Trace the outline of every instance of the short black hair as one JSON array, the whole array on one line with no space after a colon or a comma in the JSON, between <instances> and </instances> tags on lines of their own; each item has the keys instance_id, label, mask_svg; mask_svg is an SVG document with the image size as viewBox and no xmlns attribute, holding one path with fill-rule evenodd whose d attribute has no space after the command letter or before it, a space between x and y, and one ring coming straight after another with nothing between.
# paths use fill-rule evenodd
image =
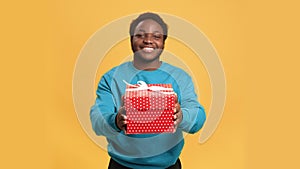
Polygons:
<instances>
[{"instance_id":1,"label":"short black hair","mask_svg":"<svg viewBox=\"0 0 300 169\"><path fill-rule=\"evenodd\" d=\"M144 13L140 15L135 19L131 22L129 32L131 39L131 43L132 41L132 37L133 39L135 29L138 24L142 21L149 19L150 19L156 22L162 27L163 31L163 40L164 42L167 38L168 34L168 27L167 25L159 15L155 13L149 12L145 12L147 13Z\"/></svg>"}]
</instances>

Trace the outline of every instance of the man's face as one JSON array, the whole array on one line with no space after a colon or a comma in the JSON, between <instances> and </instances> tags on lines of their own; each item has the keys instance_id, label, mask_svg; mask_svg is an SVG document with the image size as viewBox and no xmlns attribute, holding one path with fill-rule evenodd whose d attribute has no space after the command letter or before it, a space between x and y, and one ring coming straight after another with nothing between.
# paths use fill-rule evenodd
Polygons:
<instances>
[{"instance_id":1,"label":"man's face","mask_svg":"<svg viewBox=\"0 0 300 169\"><path fill-rule=\"evenodd\" d=\"M153 20L149 19L142 21L136 26L132 40L132 48L134 53L135 51L135 56L139 59L146 62L153 61L157 59L159 59L159 57L164 47L163 33L163 29L162 28L158 23Z\"/></svg>"}]
</instances>

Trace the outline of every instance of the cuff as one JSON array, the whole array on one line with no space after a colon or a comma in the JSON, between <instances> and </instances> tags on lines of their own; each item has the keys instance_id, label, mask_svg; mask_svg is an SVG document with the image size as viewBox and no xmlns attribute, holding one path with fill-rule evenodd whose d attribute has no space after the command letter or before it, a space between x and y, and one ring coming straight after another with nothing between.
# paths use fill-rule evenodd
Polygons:
<instances>
[{"instance_id":1,"label":"cuff","mask_svg":"<svg viewBox=\"0 0 300 169\"><path fill-rule=\"evenodd\" d=\"M112 115L110 120L109 121L110 126L117 132L118 132L122 131L118 128L116 121L117 113L116 113Z\"/></svg>"}]
</instances>

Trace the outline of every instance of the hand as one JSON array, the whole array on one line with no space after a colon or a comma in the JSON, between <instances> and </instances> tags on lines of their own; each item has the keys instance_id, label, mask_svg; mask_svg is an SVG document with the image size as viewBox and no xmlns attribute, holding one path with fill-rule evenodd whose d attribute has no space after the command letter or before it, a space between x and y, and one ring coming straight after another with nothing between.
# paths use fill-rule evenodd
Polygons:
<instances>
[{"instance_id":1,"label":"hand","mask_svg":"<svg viewBox=\"0 0 300 169\"><path fill-rule=\"evenodd\" d=\"M173 121L174 119L174 130L175 128L174 132L176 132L177 127L178 127L182 120L183 116L180 105L178 102L178 99L176 95L175 99L174 112Z\"/></svg>"},{"instance_id":2,"label":"hand","mask_svg":"<svg viewBox=\"0 0 300 169\"><path fill-rule=\"evenodd\" d=\"M125 107L123 106L119 109L118 113L116 117L116 121L117 127L121 130L125 131L126 127L126 122L127 118L125 114L126 112Z\"/></svg>"},{"instance_id":3,"label":"hand","mask_svg":"<svg viewBox=\"0 0 300 169\"><path fill-rule=\"evenodd\" d=\"M126 114L126 111L124 105L124 96L122 96L121 99L121 104L122 106L120 108L116 117L116 124L119 129L125 131L126 129L126 122L127 118L125 114Z\"/></svg>"}]
</instances>

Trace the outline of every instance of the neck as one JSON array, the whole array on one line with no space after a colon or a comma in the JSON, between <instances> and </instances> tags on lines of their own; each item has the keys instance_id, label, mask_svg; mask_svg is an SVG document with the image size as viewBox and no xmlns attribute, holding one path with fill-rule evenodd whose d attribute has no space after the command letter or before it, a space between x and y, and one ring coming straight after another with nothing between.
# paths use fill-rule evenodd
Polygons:
<instances>
[{"instance_id":1,"label":"neck","mask_svg":"<svg viewBox=\"0 0 300 169\"><path fill-rule=\"evenodd\" d=\"M157 69L161 66L162 62L158 60L151 61L147 62L140 61L136 59L134 59L133 62L133 64L136 69L143 70L152 71Z\"/></svg>"}]
</instances>

